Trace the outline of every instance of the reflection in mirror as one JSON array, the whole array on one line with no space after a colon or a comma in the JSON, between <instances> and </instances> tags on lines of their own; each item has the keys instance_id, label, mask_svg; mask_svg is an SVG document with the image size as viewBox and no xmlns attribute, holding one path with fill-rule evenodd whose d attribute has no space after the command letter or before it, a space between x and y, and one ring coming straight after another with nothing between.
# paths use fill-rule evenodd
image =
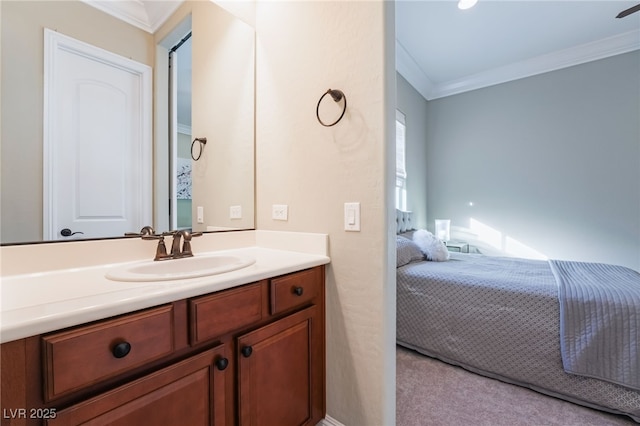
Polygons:
<instances>
[{"instance_id":1,"label":"reflection in mirror","mask_svg":"<svg viewBox=\"0 0 640 426\"><path fill-rule=\"evenodd\" d=\"M0 243L5 244L58 240L117 237L151 224L158 232L185 227L200 231L253 229L254 223L254 29L211 2L183 2L165 22L152 34L79 1L1 1L2 108L1 125L1 224ZM46 190L50 186L45 175L44 148L45 58L44 35L45 28L75 40L138 63L152 70L153 85L152 100L152 151L142 153L151 160L149 178L153 185L152 206L144 207L152 213L152 219L143 223L123 225L122 229L98 230L96 235L80 234L82 223L95 222L95 217L82 217L75 205L79 188L96 198L90 208L103 204L110 210L116 210L110 191L125 189L127 179L112 186L112 170L120 168L125 170L138 169L141 165L126 166L128 159L119 151L118 157L105 159L110 150L94 145L102 138L106 146L119 147L124 139L117 136L121 126L109 126L109 119L121 111L104 110L99 121L81 123L94 130L93 137L77 136L75 153L64 158L73 159L79 152L93 154L94 159L104 158L102 174L90 176L97 166L87 167L85 161L65 166L55 165L57 169L72 169L77 176L76 183L61 186L56 192L61 198L56 202L73 212L75 223L65 222L58 213L46 214ZM191 30L192 59L185 68L192 71L192 90L178 89L177 80L170 86L170 78L176 74L169 71L169 51ZM192 161L187 147L195 137L207 137L208 142L199 161ZM177 95L192 93L192 119L182 120L183 108L178 108ZM188 177L189 165L191 169L190 187L178 181L178 171L182 170L181 178ZM53 238L44 233L47 221L55 229ZM238 205L241 211L240 218L230 219L230 213L238 210ZM188 58L186 51L178 52L177 57ZM187 213L177 213L185 204ZM85 93L74 87L73 93ZM115 130L115 135L101 136Z\"/></svg>"}]
</instances>

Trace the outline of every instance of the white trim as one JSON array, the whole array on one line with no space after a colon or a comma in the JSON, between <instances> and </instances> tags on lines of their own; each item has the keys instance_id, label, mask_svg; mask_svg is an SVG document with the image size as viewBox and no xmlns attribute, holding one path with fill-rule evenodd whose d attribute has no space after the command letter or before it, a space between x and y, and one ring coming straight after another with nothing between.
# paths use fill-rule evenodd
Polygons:
<instances>
[{"instance_id":1,"label":"white trim","mask_svg":"<svg viewBox=\"0 0 640 426\"><path fill-rule=\"evenodd\" d=\"M326 415L324 419L323 419L317 424L320 426L345 426L345 425L328 415Z\"/></svg>"},{"instance_id":2,"label":"white trim","mask_svg":"<svg viewBox=\"0 0 640 426\"><path fill-rule=\"evenodd\" d=\"M53 193L54 183L54 172L51 166L53 159L53 151L52 146L56 133L56 122L50 118L55 116L55 101L54 94L58 92L57 64L59 52L65 51L100 62L106 65L122 69L139 77L141 82L139 96L141 108L140 121L139 125L141 130L140 157L150 159L140 164L138 169L140 181L146 190L142 190L138 207L140 223L152 223L152 190L153 186L152 165L152 68L146 65L83 42L49 29L45 27L44 34L43 140L43 240L51 240L57 238L57 229L53 229L56 223L54 202L49 195Z\"/></svg>"},{"instance_id":3,"label":"white trim","mask_svg":"<svg viewBox=\"0 0 640 426\"><path fill-rule=\"evenodd\" d=\"M396 63L397 70L426 100L431 100L528 77L625 53L640 49L640 30L634 30L629 32L555 52L461 78L434 85L419 68L413 59L398 43Z\"/></svg>"},{"instance_id":4,"label":"white trim","mask_svg":"<svg viewBox=\"0 0 640 426\"><path fill-rule=\"evenodd\" d=\"M152 27L149 21L145 6L141 1L110 1L88 0L82 0L82 1L99 10L150 33L153 33Z\"/></svg>"},{"instance_id":5,"label":"white trim","mask_svg":"<svg viewBox=\"0 0 640 426\"><path fill-rule=\"evenodd\" d=\"M152 34L162 25L181 4L184 0L169 0L159 1L137 0L120 1L106 0L81 0L85 3L99 10Z\"/></svg>"},{"instance_id":6,"label":"white trim","mask_svg":"<svg viewBox=\"0 0 640 426\"><path fill-rule=\"evenodd\" d=\"M169 78L170 81L169 86L169 107L170 133L169 137L170 153L169 167L170 171L170 176L169 180L170 184L170 211L169 215L170 219L170 230L177 229L178 203L177 193L178 145L178 134L180 130L177 120L178 115L177 111L178 85L178 68L177 64L178 58L178 51L172 51L169 56L170 65Z\"/></svg>"},{"instance_id":7,"label":"white trim","mask_svg":"<svg viewBox=\"0 0 640 426\"><path fill-rule=\"evenodd\" d=\"M396 69L426 100L431 100L432 96L431 95L434 89L434 85L413 58L401 44L396 39Z\"/></svg>"}]
</instances>

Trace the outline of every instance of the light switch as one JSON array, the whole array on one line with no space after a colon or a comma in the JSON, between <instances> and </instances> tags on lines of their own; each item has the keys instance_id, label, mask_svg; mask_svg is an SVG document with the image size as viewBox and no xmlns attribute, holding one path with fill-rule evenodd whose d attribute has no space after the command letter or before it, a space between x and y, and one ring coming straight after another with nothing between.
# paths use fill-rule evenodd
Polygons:
<instances>
[{"instance_id":1,"label":"light switch","mask_svg":"<svg viewBox=\"0 0 640 426\"><path fill-rule=\"evenodd\" d=\"M204 211L203 206L198 206L197 209L197 223L201 224L204 223Z\"/></svg>"},{"instance_id":2,"label":"light switch","mask_svg":"<svg viewBox=\"0 0 640 426\"><path fill-rule=\"evenodd\" d=\"M353 203L344 203L344 229L347 231L360 231L360 203L357 202Z\"/></svg>"},{"instance_id":3,"label":"light switch","mask_svg":"<svg viewBox=\"0 0 640 426\"><path fill-rule=\"evenodd\" d=\"M355 225L356 221L356 218L355 211L351 208L347 210L347 223L350 227L351 226Z\"/></svg>"}]
</instances>

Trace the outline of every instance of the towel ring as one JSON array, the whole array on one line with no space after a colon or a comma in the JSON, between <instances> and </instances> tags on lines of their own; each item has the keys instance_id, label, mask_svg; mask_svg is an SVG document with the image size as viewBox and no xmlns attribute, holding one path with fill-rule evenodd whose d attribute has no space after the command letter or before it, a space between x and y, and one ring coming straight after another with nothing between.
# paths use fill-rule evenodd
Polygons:
<instances>
[{"instance_id":1,"label":"towel ring","mask_svg":"<svg viewBox=\"0 0 640 426\"><path fill-rule=\"evenodd\" d=\"M347 101L346 97L342 91L338 90L328 89L321 97L318 102L316 110L316 115L318 120L320 124L326 127L331 127L338 123L343 117L346 111L347 105ZM344 104L342 112L338 119L334 122L330 124L327 124L323 122L319 115L319 111L320 105L325 96L330 94L333 99L336 103L343 99L344 99Z\"/></svg>"},{"instance_id":2,"label":"towel ring","mask_svg":"<svg viewBox=\"0 0 640 426\"><path fill-rule=\"evenodd\" d=\"M207 142L207 138L205 137L201 137L203 138L195 138L192 143L191 146L191 156L194 161L198 161L203 153L204 147L205 146ZM200 143L200 149L198 154L196 158L193 153L194 147L196 141Z\"/></svg>"}]
</instances>

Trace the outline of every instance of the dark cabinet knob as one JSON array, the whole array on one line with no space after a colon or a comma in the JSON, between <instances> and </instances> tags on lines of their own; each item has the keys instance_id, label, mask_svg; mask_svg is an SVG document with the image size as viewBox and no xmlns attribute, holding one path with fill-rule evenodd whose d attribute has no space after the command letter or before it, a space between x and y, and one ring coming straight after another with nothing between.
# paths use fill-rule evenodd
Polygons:
<instances>
[{"instance_id":1,"label":"dark cabinet knob","mask_svg":"<svg viewBox=\"0 0 640 426\"><path fill-rule=\"evenodd\" d=\"M227 358L220 358L215 361L215 365L218 369L218 370L222 371L226 369L229 363Z\"/></svg>"},{"instance_id":2,"label":"dark cabinet knob","mask_svg":"<svg viewBox=\"0 0 640 426\"><path fill-rule=\"evenodd\" d=\"M115 358L122 358L128 355L131 349L131 344L125 341L117 344L113 347L112 352L112 353Z\"/></svg>"},{"instance_id":3,"label":"dark cabinet knob","mask_svg":"<svg viewBox=\"0 0 640 426\"><path fill-rule=\"evenodd\" d=\"M241 352L244 357L248 357L251 356L253 350L251 346L246 346L241 349Z\"/></svg>"},{"instance_id":4,"label":"dark cabinet knob","mask_svg":"<svg viewBox=\"0 0 640 426\"><path fill-rule=\"evenodd\" d=\"M304 291L305 290L301 287L295 287L293 291L297 296L302 296Z\"/></svg>"}]
</instances>

